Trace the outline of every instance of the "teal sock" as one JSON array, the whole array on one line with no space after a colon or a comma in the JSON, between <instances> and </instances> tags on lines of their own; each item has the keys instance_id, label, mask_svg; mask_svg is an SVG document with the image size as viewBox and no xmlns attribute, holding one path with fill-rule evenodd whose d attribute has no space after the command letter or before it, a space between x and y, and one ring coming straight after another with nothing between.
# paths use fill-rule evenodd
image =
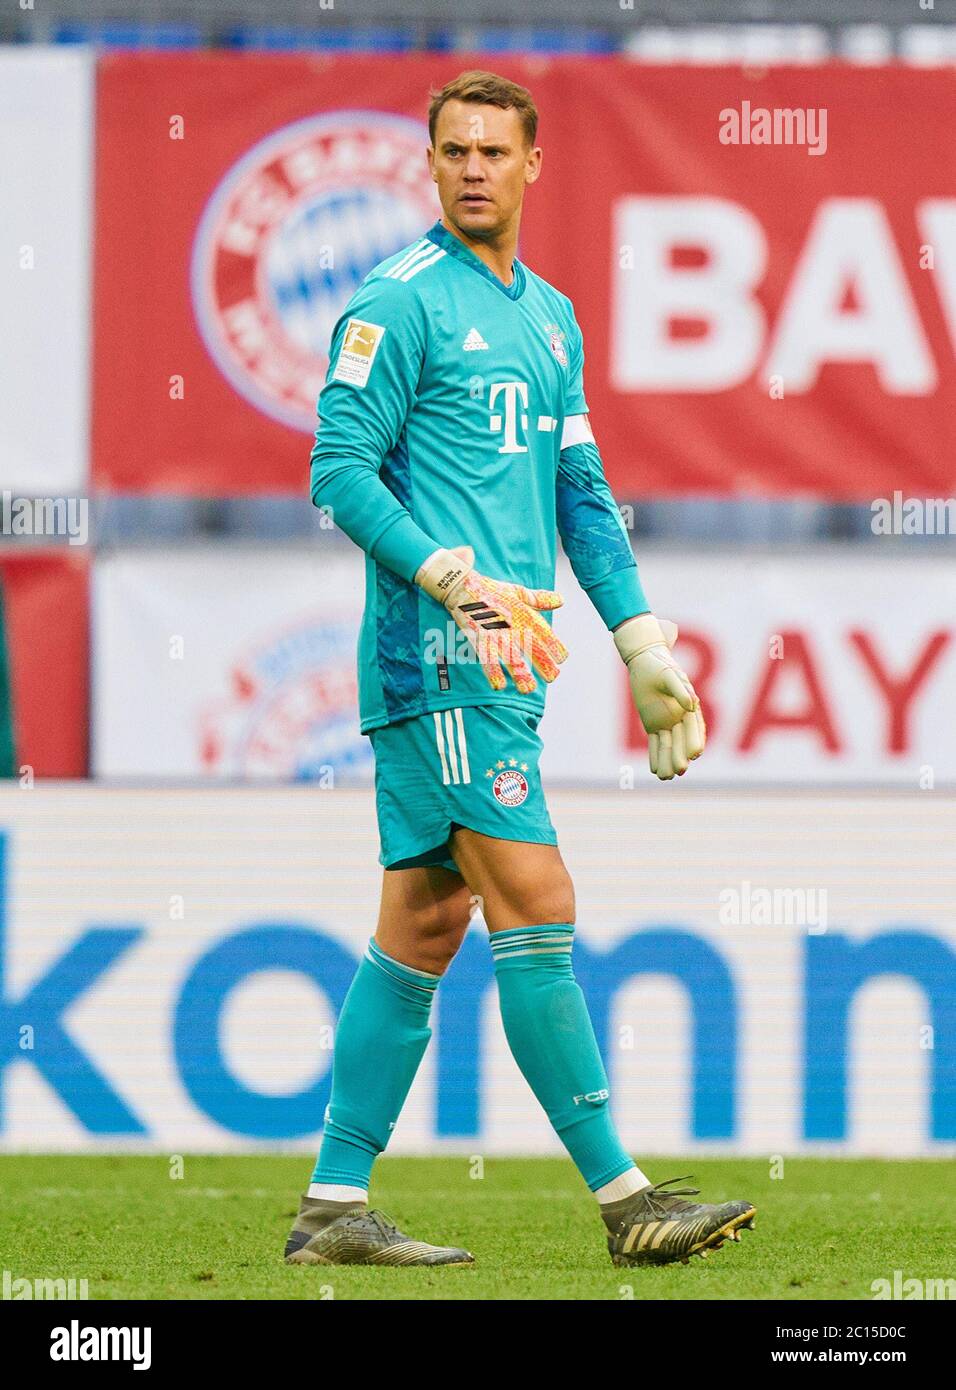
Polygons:
<instances>
[{"instance_id":1,"label":"teal sock","mask_svg":"<svg viewBox=\"0 0 956 1390\"><path fill-rule=\"evenodd\" d=\"M334 1052L331 1101L328 1107L322 1143L311 1182L368 1188L373 1161L385 1148L411 1086L431 1034L428 1022L432 999L440 977L393 961L372 940L347 993L338 1021Z\"/></svg>"},{"instance_id":2,"label":"teal sock","mask_svg":"<svg viewBox=\"0 0 956 1390\"><path fill-rule=\"evenodd\" d=\"M524 1076L592 1192L634 1166L618 1138L610 1112L608 1081L583 994L573 975L571 956L574 927L566 923L519 928L493 933L490 938L499 992L502 1021L511 1052Z\"/></svg>"}]
</instances>

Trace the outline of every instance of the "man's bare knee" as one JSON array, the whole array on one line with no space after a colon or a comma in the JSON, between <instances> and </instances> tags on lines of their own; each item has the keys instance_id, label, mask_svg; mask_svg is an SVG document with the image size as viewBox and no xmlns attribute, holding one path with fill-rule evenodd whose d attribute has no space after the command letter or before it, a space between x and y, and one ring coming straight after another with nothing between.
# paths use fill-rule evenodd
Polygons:
<instances>
[{"instance_id":1,"label":"man's bare knee","mask_svg":"<svg viewBox=\"0 0 956 1390\"><path fill-rule=\"evenodd\" d=\"M532 895L525 899L519 899L511 904L512 916L523 918L525 925L574 924L575 920L574 902L564 897L543 895Z\"/></svg>"},{"instance_id":2,"label":"man's bare knee","mask_svg":"<svg viewBox=\"0 0 956 1390\"><path fill-rule=\"evenodd\" d=\"M556 845L495 839L467 829L459 829L451 839L451 849L459 869L478 895L485 921L491 931L550 923L575 924L575 909L573 885Z\"/></svg>"},{"instance_id":3,"label":"man's bare knee","mask_svg":"<svg viewBox=\"0 0 956 1390\"><path fill-rule=\"evenodd\" d=\"M491 910L493 916L498 917L505 914L510 925L575 924L575 903L573 886L567 874L558 876L543 884L536 882L516 882L503 886L500 903L495 904ZM489 921L489 926L496 930L498 924Z\"/></svg>"},{"instance_id":4,"label":"man's bare knee","mask_svg":"<svg viewBox=\"0 0 956 1390\"><path fill-rule=\"evenodd\" d=\"M439 974L444 973L459 949L469 926L470 916L467 903L441 906L445 910L424 912L411 926L415 936L417 951L420 959L429 960L432 964L419 967Z\"/></svg>"},{"instance_id":5,"label":"man's bare knee","mask_svg":"<svg viewBox=\"0 0 956 1390\"><path fill-rule=\"evenodd\" d=\"M436 974L443 974L459 948L470 923L470 894L460 875L442 868L432 867L385 872L376 938L382 950L404 964Z\"/></svg>"}]
</instances>

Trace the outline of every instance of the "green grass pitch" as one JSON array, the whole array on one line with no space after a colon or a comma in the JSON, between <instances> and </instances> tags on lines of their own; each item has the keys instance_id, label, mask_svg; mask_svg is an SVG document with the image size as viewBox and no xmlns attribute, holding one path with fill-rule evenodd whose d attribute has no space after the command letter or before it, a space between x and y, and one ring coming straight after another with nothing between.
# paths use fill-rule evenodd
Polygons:
<instances>
[{"instance_id":1,"label":"green grass pitch","mask_svg":"<svg viewBox=\"0 0 956 1390\"><path fill-rule=\"evenodd\" d=\"M86 1278L91 1299L680 1299L871 1299L874 1279L954 1277L956 1190L951 1162L787 1158L783 1178L771 1178L767 1160L656 1158L643 1164L653 1181L692 1172L705 1201L745 1197L758 1207L756 1229L703 1260L656 1269L615 1269L610 1264L595 1204L569 1162L561 1159L486 1159L479 1179L469 1158L383 1158L376 1167L371 1197L409 1236L434 1242L464 1245L476 1256L476 1266L431 1270L284 1266L281 1250L312 1167L308 1156L197 1156L184 1159L184 1177L173 1180L165 1157L89 1155L0 1155L0 1269L14 1278Z\"/></svg>"}]
</instances>

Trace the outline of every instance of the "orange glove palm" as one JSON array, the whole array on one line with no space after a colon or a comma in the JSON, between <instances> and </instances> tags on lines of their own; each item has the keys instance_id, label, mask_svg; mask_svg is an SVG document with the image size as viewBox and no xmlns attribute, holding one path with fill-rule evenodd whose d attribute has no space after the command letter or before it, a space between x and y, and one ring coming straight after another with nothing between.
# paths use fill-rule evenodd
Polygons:
<instances>
[{"instance_id":1,"label":"orange glove palm","mask_svg":"<svg viewBox=\"0 0 956 1390\"><path fill-rule=\"evenodd\" d=\"M529 693L538 688L532 666L548 684L559 675L559 667L569 653L540 613L561 607L563 599L552 590L532 590L521 585L489 578L475 570L472 547L465 546L433 553L418 572L415 582L447 609L471 643L491 688L499 691L506 687L505 668L511 675L518 692Z\"/></svg>"}]
</instances>

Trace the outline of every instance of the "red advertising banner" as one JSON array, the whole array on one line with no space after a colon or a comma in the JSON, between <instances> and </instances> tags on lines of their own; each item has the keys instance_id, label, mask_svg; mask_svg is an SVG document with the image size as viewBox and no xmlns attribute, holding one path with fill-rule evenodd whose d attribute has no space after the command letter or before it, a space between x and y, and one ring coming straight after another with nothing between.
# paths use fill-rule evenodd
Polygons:
<instances>
[{"instance_id":1,"label":"red advertising banner","mask_svg":"<svg viewBox=\"0 0 956 1390\"><path fill-rule=\"evenodd\" d=\"M527 194L519 255L571 298L585 335L587 396L609 478L619 498L686 493L814 494L837 499L949 495L956 488L956 150L927 136L956 120L956 94L947 71L842 66L759 69L648 67L612 59L511 60L489 55L325 59L197 54L103 58L98 77L95 317L94 475L111 490L306 494L306 468L332 324L369 268L416 237L440 211L424 158L428 91L469 66L488 66L529 86L541 112L542 178Z\"/></svg>"},{"instance_id":2,"label":"red advertising banner","mask_svg":"<svg viewBox=\"0 0 956 1390\"><path fill-rule=\"evenodd\" d=\"M11 754L3 775L20 775L20 768L29 767L36 777L79 778L87 775L88 689L89 569L85 553L31 551L0 553L0 613L2 617L0 674L0 743L6 743Z\"/></svg>"}]
</instances>

